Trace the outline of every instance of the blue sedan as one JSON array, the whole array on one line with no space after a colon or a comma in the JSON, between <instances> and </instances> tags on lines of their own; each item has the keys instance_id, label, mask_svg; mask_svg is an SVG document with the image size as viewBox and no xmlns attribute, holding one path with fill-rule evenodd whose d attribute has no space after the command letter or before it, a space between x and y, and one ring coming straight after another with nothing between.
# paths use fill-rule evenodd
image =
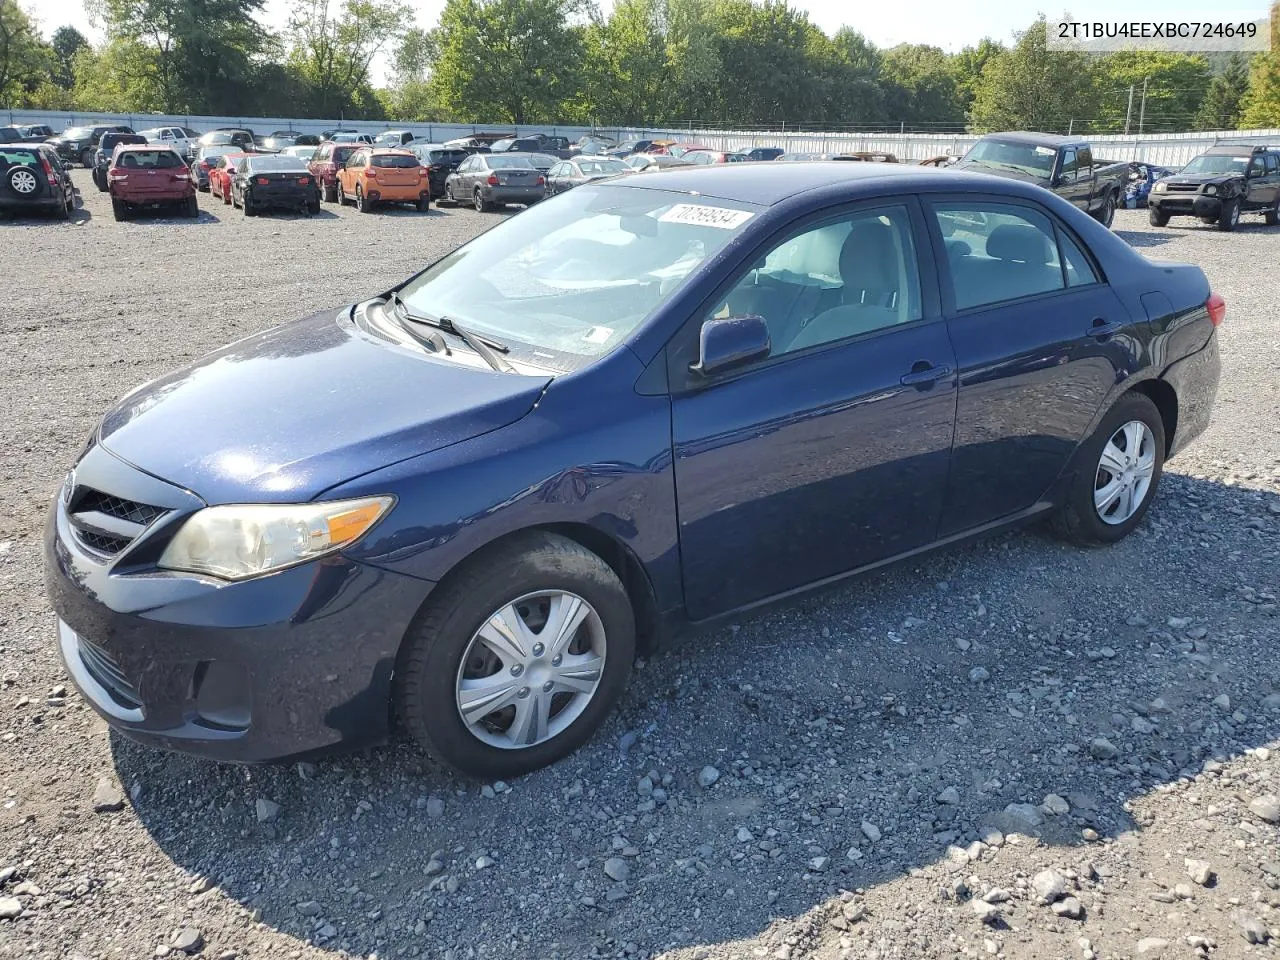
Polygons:
<instances>
[{"instance_id":1,"label":"blue sedan","mask_svg":"<svg viewBox=\"0 0 1280 960\"><path fill-rule=\"evenodd\" d=\"M984 532L1043 518L1073 542L1112 543L1133 531L1155 498L1164 463L1205 430L1219 377L1217 328L1226 309L1197 266L1151 263L1089 217L1047 191L1014 181L903 166L820 163L693 168L582 186L505 221L389 292L245 339L128 395L107 413L68 476L47 524L47 581L67 670L86 697L114 727L139 741L227 760L262 761L385 740L396 717L433 757L467 776L505 778L554 762L585 742L620 700L633 662L686 629Z\"/></svg>"}]
</instances>

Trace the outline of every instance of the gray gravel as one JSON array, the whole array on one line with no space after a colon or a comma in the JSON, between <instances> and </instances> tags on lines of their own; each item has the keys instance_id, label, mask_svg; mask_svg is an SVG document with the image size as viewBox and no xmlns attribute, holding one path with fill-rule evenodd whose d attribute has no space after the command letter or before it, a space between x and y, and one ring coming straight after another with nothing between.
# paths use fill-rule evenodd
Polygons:
<instances>
[{"instance_id":1,"label":"gray gravel","mask_svg":"<svg viewBox=\"0 0 1280 960\"><path fill-rule=\"evenodd\" d=\"M377 290L499 219L467 210L361 215L327 206L324 217L244 219L202 196L202 219L116 223L81 170L88 205L74 224L5 222L6 277L2 387L6 446L0 511L0 957L429 957L914 958L1000 955L1025 958L1274 957L1280 932L1280 616L1280 309L1280 231L1247 224L1233 237L1194 225L1152 230L1140 212L1120 211L1118 230L1152 257L1201 263L1227 301L1223 386L1211 431L1171 466L1148 522L1125 543L1107 550L1074 550L1031 529L956 548L706 634L638 669L621 709L587 748L551 770L482 789L443 776L409 743L314 763L242 769L153 752L114 737L66 684L53 649L53 618L42 596L39 539L46 506L96 418L123 391L233 338Z\"/></svg>"}]
</instances>

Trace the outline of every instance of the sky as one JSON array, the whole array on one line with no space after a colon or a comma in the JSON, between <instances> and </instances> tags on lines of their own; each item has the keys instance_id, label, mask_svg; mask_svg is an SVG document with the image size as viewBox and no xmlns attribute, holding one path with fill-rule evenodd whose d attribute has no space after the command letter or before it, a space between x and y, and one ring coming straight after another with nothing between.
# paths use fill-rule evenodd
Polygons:
<instances>
[{"instance_id":1,"label":"sky","mask_svg":"<svg viewBox=\"0 0 1280 960\"><path fill-rule=\"evenodd\" d=\"M1060 9L1017 0L906 0L853 5L849 0L792 0L793 7L807 11L812 22L831 35L845 25L854 27L878 47L890 47L904 42L930 44L954 53L987 37L1009 44L1014 31L1024 28L1042 10L1051 18L1060 16ZM1167 0L1130 9L1112 0L1071 0L1063 5L1076 20L1125 18L1161 20L1183 16L1192 20L1219 6L1202 0ZM34 0L34 8L28 0L26 6L34 11L46 36L65 23L74 25L93 40L100 40L100 32L91 28L81 0ZM418 12L418 25L426 27L434 26L445 0L409 0ZM286 23L291 0L267 0L264 20L276 30ZM1229 12L1252 11L1265 16L1267 0L1229 0ZM597 0L607 12L613 0ZM385 62L377 65L379 75L385 70Z\"/></svg>"}]
</instances>

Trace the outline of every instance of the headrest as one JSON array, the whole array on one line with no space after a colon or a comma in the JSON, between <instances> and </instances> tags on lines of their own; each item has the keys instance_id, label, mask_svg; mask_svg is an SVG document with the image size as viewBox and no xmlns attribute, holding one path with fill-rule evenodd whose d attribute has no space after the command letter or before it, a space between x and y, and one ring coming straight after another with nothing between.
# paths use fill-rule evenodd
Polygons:
<instances>
[{"instance_id":1,"label":"headrest","mask_svg":"<svg viewBox=\"0 0 1280 960\"><path fill-rule=\"evenodd\" d=\"M1050 263L1053 259L1050 241L1041 230L1029 225L1004 224L993 230L986 241L986 252L989 257L1005 260L1041 265Z\"/></svg>"}]
</instances>

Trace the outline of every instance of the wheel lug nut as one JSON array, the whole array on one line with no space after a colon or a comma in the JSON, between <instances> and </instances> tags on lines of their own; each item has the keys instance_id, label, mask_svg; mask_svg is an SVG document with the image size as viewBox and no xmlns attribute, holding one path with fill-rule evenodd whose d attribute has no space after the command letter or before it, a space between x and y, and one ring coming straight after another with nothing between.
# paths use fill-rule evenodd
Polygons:
<instances>
[{"instance_id":1,"label":"wheel lug nut","mask_svg":"<svg viewBox=\"0 0 1280 960\"><path fill-rule=\"evenodd\" d=\"M549 693L552 692L554 685L550 680L544 683L542 688L545 693Z\"/></svg>"},{"instance_id":2,"label":"wheel lug nut","mask_svg":"<svg viewBox=\"0 0 1280 960\"><path fill-rule=\"evenodd\" d=\"M525 698L529 695L530 691L530 687L522 687L518 692L518 697Z\"/></svg>"},{"instance_id":3,"label":"wheel lug nut","mask_svg":"<svg viewBox=\"0 0 1280 960\"><path fill-rule=\"evenodd\" d=\"M536 643L533 647L532 653L535 657L539 657L543 655L545 647L540 643Z\"/></svg>"},{"instance_id":4,"label":"wheel lug nut","mask_svg":"<svg viewBox=\"0 0 1280 960\"><path fill-rule=\"evenodd\" d=\"M519 664L514 664L510 669L511 676L518 677L523 673L524 669L523 665Z\"/></svg>"},{"instance_id":5,"label":"wheel lug nut","mask_svg":"<svg viewBox=\"0 0 1280 960\"><path fill-rule=\"evenodd\" d=\"M552 665L557 667L561 665L563 659L561 655L557 654L551 661Z\"/></svg>"}]
</instances>

